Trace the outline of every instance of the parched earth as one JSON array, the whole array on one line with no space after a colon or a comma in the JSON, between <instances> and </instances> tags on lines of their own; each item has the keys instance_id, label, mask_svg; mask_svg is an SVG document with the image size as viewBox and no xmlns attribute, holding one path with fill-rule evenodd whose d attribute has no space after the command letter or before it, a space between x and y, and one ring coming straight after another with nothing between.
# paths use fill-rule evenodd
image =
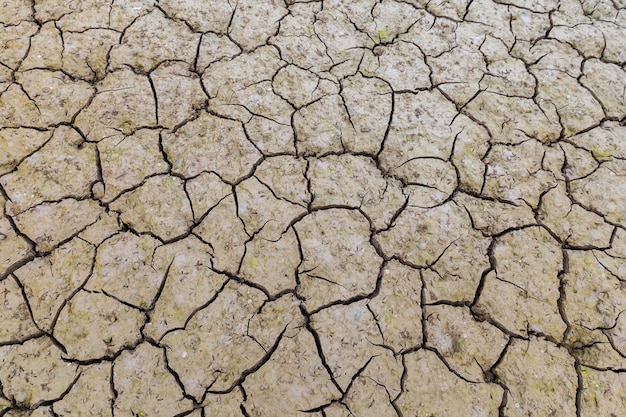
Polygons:
<instances>
[{"instance_id":1,"label":"parched earth","mask_svg":"<svg viewBox=\"0 0 626 417\"><path fill-rule=\"evenodd\" d=\"M345 0L304 1L292 0L0 0L0 416L326 416L618 417L626 415L626 0Z\"/></svg>"}]
</instances>

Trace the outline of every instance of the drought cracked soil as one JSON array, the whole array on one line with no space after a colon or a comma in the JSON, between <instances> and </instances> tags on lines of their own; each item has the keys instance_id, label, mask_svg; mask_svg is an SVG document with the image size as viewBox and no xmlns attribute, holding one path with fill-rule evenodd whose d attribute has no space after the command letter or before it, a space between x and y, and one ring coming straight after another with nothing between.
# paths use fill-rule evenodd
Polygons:
<instances>
[{"instance_id":1,"label":"drought cracked soil","mask_svg":"<svg viewBox=\"0 0 626 417\"><path fill-rule=\"evenodd\" d=\"M0 416L339 416L614 417L626 415L626 7L624 0L430 0L299 1L295 0L162 0L0 0Z\"/></svg>"}]
</instances>

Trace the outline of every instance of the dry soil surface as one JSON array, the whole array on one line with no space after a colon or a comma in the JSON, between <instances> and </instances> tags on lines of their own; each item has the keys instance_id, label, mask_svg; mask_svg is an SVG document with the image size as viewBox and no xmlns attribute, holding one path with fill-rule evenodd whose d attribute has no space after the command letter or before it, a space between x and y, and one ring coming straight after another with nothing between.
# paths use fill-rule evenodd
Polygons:
<instances>
[{"instance_id":1,"label":"dry soil surface","mask_svg":"<svg viewBox=\"0 0 626 417\"><path fill-rule=\"evenodd\" d=\"M626 0L323 0L0 0L0 416L192 416L617 417L626 415Z\"/></svg>"}]
</instances>

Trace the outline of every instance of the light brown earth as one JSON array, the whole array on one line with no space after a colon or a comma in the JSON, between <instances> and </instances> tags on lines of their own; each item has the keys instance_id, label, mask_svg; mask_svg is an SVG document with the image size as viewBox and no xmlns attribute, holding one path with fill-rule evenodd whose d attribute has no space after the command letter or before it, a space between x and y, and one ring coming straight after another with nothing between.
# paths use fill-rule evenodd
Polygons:
<instances>
[{"instance_id":1,"label":"light brown earth","mask_svg":"<svg viewBox=\"0 0 626 417\"><path fill-rule=\"evenodd\" d=\"M615 417L626 416L626 4L625 0L306 0L0 0L0 417L88 416L118 417L194 416Z\"/></svg>"}]
</instances>

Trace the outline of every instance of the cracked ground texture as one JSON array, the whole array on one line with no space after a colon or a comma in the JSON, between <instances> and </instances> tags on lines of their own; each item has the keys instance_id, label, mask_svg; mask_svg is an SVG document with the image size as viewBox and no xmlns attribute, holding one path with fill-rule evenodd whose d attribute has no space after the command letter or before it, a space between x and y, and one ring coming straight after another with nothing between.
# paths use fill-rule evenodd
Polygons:
<instances>
[{"instance_id":1,"label":"cracked ground texture","mask_svg":"<svg viewBox=\"0 0 626 417\"><path fill-rule=\"evenodd\" d=\"M626 4L625 0L110 0L0 0L0 416L192 416L615 417L626 416Z\"/></svg>"}]
</instances>

